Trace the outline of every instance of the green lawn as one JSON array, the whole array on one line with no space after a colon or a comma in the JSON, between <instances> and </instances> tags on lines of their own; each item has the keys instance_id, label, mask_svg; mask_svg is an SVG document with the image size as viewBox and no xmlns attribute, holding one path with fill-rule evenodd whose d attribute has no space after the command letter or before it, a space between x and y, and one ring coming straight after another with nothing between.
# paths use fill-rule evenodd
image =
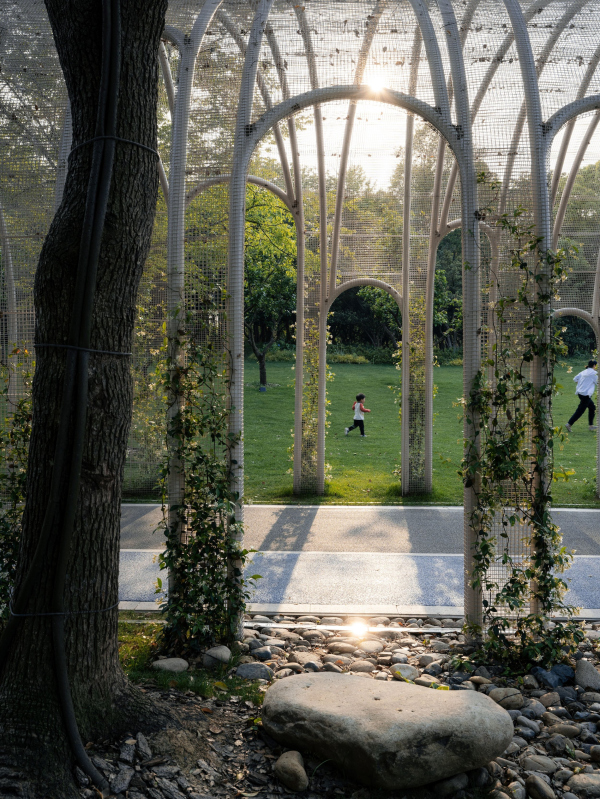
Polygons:
<instances>
[{"instance_id":1,"label":"green lawn","mask_svg":"<svg viewBox=\"0 0 600 799\"><path fill-rule=\"evenodd\" d=\"M460 466L462 439L461 409L455 405L462 392L462 368L449 366L436 368L434 378L438 391L434 402L433 479L434 490L430 494L403 498L399 490L399 480L391 473L400 463L400 429L397 406L389 385L399 383L400 372L391 366L339 364L331 365L335 376L328 386L331 416L326 443L326 462L332 467L325 497L293 497L292 490L291 460L287 451L292 443L294 400L293 382L294 372L291 363L267 363L268 392L258 392L258 364L247 360L245 378L245 407L246 495L248 502L301 503L462 504L462 487L457 472ZM563 444L556 444L556 465L561 469L577 472L566 481L554 483L554 505L576 504L600 507L600 502L595 497L595 436L587 430L587 419L581 419ZM567 374L567 368L557 369L557 380L563 387L553 401L555 424L565 424L577 403L573 390L572 376L586 365L578 361L572 363L573 374ZM373 411L365 419L366 438L361 440L357 429L345 438L344 427L352 423L352 400L359 391L366 395L366 406Z\"/></svg>"}]
</instances>

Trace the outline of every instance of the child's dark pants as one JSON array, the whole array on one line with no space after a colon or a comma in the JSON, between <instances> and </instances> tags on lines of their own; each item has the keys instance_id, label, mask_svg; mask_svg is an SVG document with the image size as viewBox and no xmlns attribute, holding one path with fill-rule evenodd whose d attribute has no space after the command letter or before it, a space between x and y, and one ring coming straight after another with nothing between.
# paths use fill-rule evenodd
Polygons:
<instances>
[{"instance_id":1,"label":"child's dark pants","mask_svg":"<svg viewBox=\"0 0 600 799\"><path fill-rule=\"evenodd\" d=\"M350 431L354 429L359 428L362 436L364 436L364 420L354 419L353 421L353 425L347 429Z\"/></svg>"}]
</instances>

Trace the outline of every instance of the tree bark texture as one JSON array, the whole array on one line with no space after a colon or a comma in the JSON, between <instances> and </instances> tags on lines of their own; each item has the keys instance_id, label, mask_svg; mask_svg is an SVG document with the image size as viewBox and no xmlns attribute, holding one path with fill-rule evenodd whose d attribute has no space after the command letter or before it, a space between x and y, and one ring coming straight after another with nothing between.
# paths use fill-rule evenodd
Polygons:
<instances>
[{"instance_id":1,"label":"tree bark texture","mask_svg":"<svg viewBox=\"0 0 600 799\"><path fill-rule=\"evenodd\" d=\"M74 535L68 570L65 606L70 611L101 610L118 602L119 523L122 479L132 408L131 358L93 354L89 358L89 393L82 475ZM63 797L76 795L72 774L72 760L63 730L53 674L50 618L37 616L24 619L0 677L0 796L15 770L22 772L21 795ZM149 247L156 204L158 183L157 158L151 151L118 141L101 250L92 323L91 348L126 353L131 351L137 291ZM128 684L118 661L117 610L66 617L66 650L74 704L83 742L133 728L150 711L142 696ZM92 148L86 143L72 154L63 198L42 249L35 281L36 343L63 344L67 341L73 298ZM121 0L122 53L117 136L155 149L159 43L168 0ZM102 7L100 0L45 0L71 102L74 148L94 137L101 70ZM48 499L67 349L39 347L33 390L33 428L30 446L27 498L16 586L17 593L31 563ZM45 555L45 567L28 602L27 613L38 613L49 610L59 531L54 530Z\"/></svg>"}]
</instances>

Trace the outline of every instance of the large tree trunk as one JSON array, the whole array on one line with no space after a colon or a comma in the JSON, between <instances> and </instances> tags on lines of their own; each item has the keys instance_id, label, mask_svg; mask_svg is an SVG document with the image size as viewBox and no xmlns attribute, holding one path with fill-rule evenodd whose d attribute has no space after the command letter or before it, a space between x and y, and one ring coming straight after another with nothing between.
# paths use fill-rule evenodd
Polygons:
<instances>
[{"instance_id":1,"label":"large tree trunk","mask_svg":"<svg viewBox=\"0 0 600 799\"><path fill-rule=\"evenodd\" d=\"M117 603L121 486L132 407L131 358L91 354L89 362L89 396L81 483L65 595L65 607L72 611L104 609ZM49 617L24 618L0 675L0 766L14 767L25 776L21 784L25 796L75 797L72 773L73 760L63 730L52 664L51 623ZM131 352L137 290L149 246L156 204L158 180L156 155L139 147L117 141L113 174L98 271L96 300L93 310L91 348L116 352ZM66 653L74 704L83 742L127 730L132 731L152 710L128 683L119 665L116 611L66 616ZM72 154L63 199L42 249L35 282L36 343L66 343L71 314L92 148L88 143ZM122 57L117 134L125 139L156 148L157 56L167 0L122 0ZM101 66L102 17L100 0L45 0L71 101L74 147L94 137ZM27 498L16 587L17 596L32 559L48 501L67 349L39 348L33 390L33 428L30 447ZM28 602L27 613L39 613L51 608L53 573L57 555L58 529L53 529L44 559L45 567Z\"/></svg>"}]
</instances>

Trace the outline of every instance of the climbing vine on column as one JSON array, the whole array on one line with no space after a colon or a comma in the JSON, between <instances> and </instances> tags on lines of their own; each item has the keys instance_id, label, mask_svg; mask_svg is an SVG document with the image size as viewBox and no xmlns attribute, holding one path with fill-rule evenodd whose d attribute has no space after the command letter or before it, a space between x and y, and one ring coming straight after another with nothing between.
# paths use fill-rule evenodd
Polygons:
<instances>
[{"instance_id":1,"label":"climbing vine on column","mask_svg":"<svg viewBox=\"0 0 600 799\"><path fill-rule=\"evenodd\" d=\"M164 606L167 622L163 635L163 649L176 654L196 653L211 642L234 640L244 609L248 591L241 572L249 552L241 546L241 525L235 518L236 504L239 498L230 485L231 469L235 467L230 458L230 452L235 440L229 432L229 419L233 410L228 404L228 357L208 324L195 338L187 332L191 327L189 320L179 326L177 342L170 342L169 351L178 355L167 357L161 372L161 381L170 403L174 403L178 410L169 423L170 451L162 470L163 504L163 521L160 527L166 535L166 550L159 556L160 568L169 570L169 594ZM169 471L175 466L183 471L183 493L176 503L169 504L167 493Z\"/></svg>"},{"instance_id":2,"label":"climbing vine on column","mask_svg":"<svg viewBox=\"0 0 600 799\"><path fill-rule=\"evenodd\" d=\"M504 214L497 223L510 243L509 262L503 268L503 286L489 312L489 348L465 404L465 412L475 431L472 439L466 441L463 475L465 485L474 489L476 501L469 521L478 535L474 549L473 587L482 591L484 646L495 658L515 664L538 663L545 665L562 659L584 636L574 617L577 609L565 603L567 585L563 576L573 557L563 546L559 530L550 514L554 438L561 432L553 427L551 406L554 390L553 365L564 352L563 343L550 324L551 302L565 276L563 251L542 250L541 241L524 221L525 211L520 207L510 215ZM499 283L500 275L491 275L490 280ZM551 621L552 615L567 619ZM480 636L481 629L470 630Z\"/></svg>"}]
</instances>

